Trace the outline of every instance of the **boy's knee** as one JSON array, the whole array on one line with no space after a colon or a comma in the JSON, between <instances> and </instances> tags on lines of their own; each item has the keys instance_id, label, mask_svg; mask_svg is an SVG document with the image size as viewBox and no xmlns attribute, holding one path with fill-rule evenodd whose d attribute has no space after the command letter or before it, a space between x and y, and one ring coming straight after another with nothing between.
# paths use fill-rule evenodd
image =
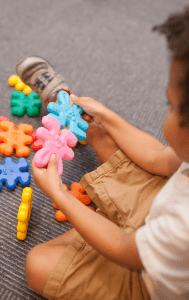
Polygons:
<instances>
[{"instance_id":1,"label":"boy's knee","mask_svg":"<svg viewBox=\"0 0 189 300\"><path fill-rule=\"evenodd\" d=\"M41 252L39 251L40 245L38 246L36 246L32 249L31 249L26 258L25 263L25 273L26 281L29 287L38 293L41 294L43 293L44 287L46 283L46 281L44 281L44 268L45 264L44 259L45 258Z\"/></svg>"}]
</instances>

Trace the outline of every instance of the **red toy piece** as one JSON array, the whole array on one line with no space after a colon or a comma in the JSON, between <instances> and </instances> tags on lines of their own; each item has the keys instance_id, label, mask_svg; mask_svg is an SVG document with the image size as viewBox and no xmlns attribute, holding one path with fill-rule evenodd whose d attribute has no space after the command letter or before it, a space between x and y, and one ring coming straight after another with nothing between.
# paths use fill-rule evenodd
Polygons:
<instances>
[{"instance_id":1,"label":"red toy piece","mask_svg":"<svg viewBox=\"0 0 189 300\"><path fill-rule=\"evenodd\" d=\"M0 144L0 152L8 156L12 155L14 149L16 150L16 154L18 157L27 156L30 154L30 148L26 146L32 143L32 137L25 133L29 133L33 131L33 126L29 124L24 124L22 123L18 125L17 129L15 129L15 126L13 122L7 121L1 121L0 124L0 129L3 129L4 131L0 133L0 139L3 143Z\"/></svg>"},{"instance_id":2,"label":"red toy piece","mask_svg":"<svg viewBox=\"0 0 189 300\"><path fill-rule=\"evenodd\" d=\"M32 138L33 139L32 148L34 151L37 151L41 149L43 144L44 143L40 140L38 138L36 134L36 130L33 131L33 132L29 134Z\"/></svg>"},{"instance_id":3,"label":"red toy piece","mask_svg":"<svg viewBox=\"0 0 189 300\"><path fill-rule=\"evenodd\" d=\"M89 196L83 193L85 192L84 188L81 185L80 183L74 182L73 181L70 188L71 190L69 191L67 186L65 185L67 189L67 192L76 198L80 201L85 205L86 205L91 209L95 211L95 210L92 206L88 206L91 202L91 200ZM59 221L66 221L67 219L65 215L59 210L58 210L55 215L56 220ZM59 208L53 203L53 207L57 209Z\"/></svg>"}]
</instances>

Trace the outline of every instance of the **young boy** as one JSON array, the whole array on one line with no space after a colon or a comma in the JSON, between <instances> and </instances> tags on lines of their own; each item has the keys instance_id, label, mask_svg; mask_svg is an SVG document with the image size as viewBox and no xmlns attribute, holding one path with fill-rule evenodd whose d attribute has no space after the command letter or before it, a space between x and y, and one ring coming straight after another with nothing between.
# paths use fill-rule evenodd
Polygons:
<instances>
[{"instance_id":1,"label":"young boy","mask_svg":"<svg viewBox=\"0 0 189 300\"><path fill-rule=\"evenodd\" d=\"M30 287L48 299L114 300L133 299L189 299L189 193L189 10L185 9L183 13L173 15L162 25L153 28L166 35L171 55L171 62L167 95L169 106L167 117L163 126L164 135L170 146L166 147L153 137L132 126L116 114L94 99L88 98L81 98L71 95L72 102L81 106L86 113L92 117L87 134L87 143L93 147L102 163L96 170L82 177L81 183L91 198L99 208L97 212L93 212L76 199L67 193L58 173L56 159L53 154L47 169L37 169L33 163L33 175L36 185L65 213L73 228L61 236L33 248L29 253L26 260L26 279ZM40 85L35 85L35 79L40 75L41 81L45 71L31 64L31 58L26 58L19 63L17 67L18 73L23 80L22 73L27 69L33 77L33 87L30 80L30 76L24 78L25 82L38 92ZM55 79L53 74L51 82Z\"/></svg>"}]
</instances>

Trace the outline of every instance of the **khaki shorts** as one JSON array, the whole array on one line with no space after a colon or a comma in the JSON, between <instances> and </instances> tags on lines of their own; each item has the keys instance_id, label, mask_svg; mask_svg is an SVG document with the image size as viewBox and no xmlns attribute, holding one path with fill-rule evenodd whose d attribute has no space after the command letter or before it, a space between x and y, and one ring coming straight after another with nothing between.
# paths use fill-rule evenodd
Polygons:
<instances>
[{"instance_id":1,"label":"khaki shorts","mask_svg":"<svg viewBox=\"0 0 189 300\"><path fill-rule=\"evenodd\" d=\"M91 247L78 233L72 243L63 251L62 256L50 275L45 288L43 296L48 299L77 300L131 300L150 299L147 291L141 276L141 272L139 271L123 268L108 260ZM143 170L134 163L119 149L107 162L103 164L94 171L85 175L80 182L85 189L87 193L100 210L107 214L111 221L128 232L135 230L143 224L145 218L149 212L150 207L155 196L162 187L166 183L167 179L159 176L155 176Z\"/></svg>"}]
</instances>

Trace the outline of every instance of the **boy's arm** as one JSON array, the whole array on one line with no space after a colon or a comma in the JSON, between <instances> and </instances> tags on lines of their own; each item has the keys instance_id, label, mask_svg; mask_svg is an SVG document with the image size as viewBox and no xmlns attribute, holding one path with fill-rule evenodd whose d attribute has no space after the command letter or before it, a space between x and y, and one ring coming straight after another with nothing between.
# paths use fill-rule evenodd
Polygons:
<instances>
[{"instance_id":1,"label":"boy's arm","mask_svg":"<svg viewBox=\"0 0 189 300\"><path fill-rule=\"evenodd\" d=\"M93 211L65 191L61 191L54 194L52 201L58 206L60 210L64 212L69 221L73 226L91 246L108 259L115 263L124 267L132 268L143 269L143 266L139 256L135 240L135 232L131 233L126 233L116 225L108 219Z\"/></svg>"},{"instance_id":2,"label":"boy's arm","mask_svg":"<svg viewBox=\"0 0 189 300\"><path fill-rule=\"evenodd\" d=\"M85 97L80 98L74 95L71 95L71 100L76 104L82 107L85 112L93 117L94 121L95 122L100 125L106 130L116 143L126 154L129 158L139 166L145 170L153 174L157 175L166 176L170 176L178 169L182 162L171 148L172 147L165 147L162 143L152 136L144 132L133 126L126 121L117 114L106 107L102 104L95 100L91 98Z\"/></svg>"},{"instance_id":3,"label":"boy's arm","mask_svg":"<svg viewBox=\"0 0 189 300\"><path fill-rule=\"evenodd\" d=\"M164 146L161 142L149 134L133 126L126 121L117 114L107 108L106 114L102 119L101 125L110 135L114 140L119 147L126 153L130 159L142 168L147 171L151 173L156 175L167 176L171 176L178 169L182 162L175 153L173 149L169 147Z\"/></svg>"},{"instance_id":4,"label":"boy's arm","mask_svg":"<svg viewBox=\"0 0 189 300\"><path fill-rule=\"evenodd\" d=\"M66 188L62 183L61 178L57 171L57 161L55 155L52 155L47 168L38 169L32 161L33 175L34 181L39 188L53 201L66 216L75 229L79 232L88 243L104 256L115 263L127 267L142 269L143 266L139 257L135 240L135 233L127 234L110 220L93 211L67 192Z\"/></svg>"}]
</instances>

